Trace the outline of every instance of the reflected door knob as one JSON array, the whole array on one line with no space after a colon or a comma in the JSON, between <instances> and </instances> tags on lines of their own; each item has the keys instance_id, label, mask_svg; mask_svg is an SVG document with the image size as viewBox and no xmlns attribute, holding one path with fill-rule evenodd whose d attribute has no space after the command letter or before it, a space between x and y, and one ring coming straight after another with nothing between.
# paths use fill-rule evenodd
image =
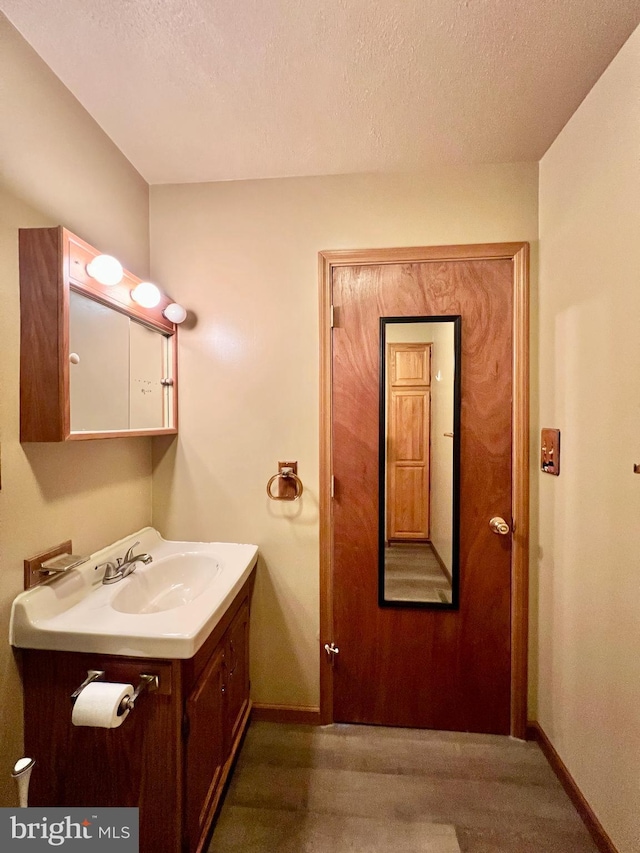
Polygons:
<instances>
[{"instance_id":1,"label":"reflected door knob","mask_svg":"<svg viewBox=\"0 0 640 853\"><path fill-rule=\"evenodd\" d=\"M490 519L489 525L493 533L500 535L506 535L510 533L510 525L502 518L497 516Z\"/></svg>"}]
</instances>

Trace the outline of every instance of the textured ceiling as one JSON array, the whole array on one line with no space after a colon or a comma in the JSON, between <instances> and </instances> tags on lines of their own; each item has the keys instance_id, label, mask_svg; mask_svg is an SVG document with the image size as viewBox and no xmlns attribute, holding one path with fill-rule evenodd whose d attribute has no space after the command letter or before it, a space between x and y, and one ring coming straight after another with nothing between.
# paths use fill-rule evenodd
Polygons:
<instances>
[{"instance_id":1,"label":"textured ceiling","mask_svg":"<svg viewBox=\"0 0 640 853\"><path fill-rule=\"evenodd\" d=\"M0 0L5 14L147 180L158 183L421 169L444 163L538 160L638 23L640 0Z\"/></svg>"}]
</instances>

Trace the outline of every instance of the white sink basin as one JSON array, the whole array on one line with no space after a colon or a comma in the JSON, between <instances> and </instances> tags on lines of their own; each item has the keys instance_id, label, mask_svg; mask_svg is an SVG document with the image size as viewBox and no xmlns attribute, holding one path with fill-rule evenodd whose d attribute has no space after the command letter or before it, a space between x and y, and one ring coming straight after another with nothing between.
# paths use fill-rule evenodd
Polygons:
<instances>
[{"instance_id":1,"label":"white sink basin","mask_svg":"<svg viewBox=\"0 0 640 853\"><path fill-rule=\"evenodd\" d=\"M138 568L111 600L111 606L120 613L139 614L150 614L185 606L204 593L220 571L220 564L213 556L191 552L182 552Z\"/></svg>"},{"instance_id":2,"label":"white sink basin","mask_svg":"<svg viewBox=\"0 0 640 853\"><path fill-rule=\"evenodd\" d=\"M219 621L249 576L257 560L257 546L244 544L165 541L152 527L144 529L92 555L86 562L53 580L19 595L13 602L10 625L10 642L16 647L160 658L190 658L196 653ZM154 560L147 565L139 563L134 573L114 584L102 585L103 569L98 569L99 564L123 555L136 541L135 553L149 553Z\"/></svg>"}]
</instances>

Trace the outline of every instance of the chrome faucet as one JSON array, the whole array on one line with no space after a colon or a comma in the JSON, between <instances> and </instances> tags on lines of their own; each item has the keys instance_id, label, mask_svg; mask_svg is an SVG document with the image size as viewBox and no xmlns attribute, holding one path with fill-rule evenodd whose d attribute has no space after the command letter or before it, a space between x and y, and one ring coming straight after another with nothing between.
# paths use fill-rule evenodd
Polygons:
<instances>
[{"instance_id":1,"label":"chrome faucet","mask_svg":"<svg viewBox=\"0 0 640 853\"><path fill-rule=\"evenodd\" d=\"M116 562L111 561L107 561L95 567L97 570L104 567L105 571L102 582L104 584L110 584L115 583L123 579L135 571L138 561L146 565L152 562L152 556L146 553L134 555L132 550L141 543L138 540L134 545L129 548L123 557L116 558Z\"/></svg>"}]
</instances>

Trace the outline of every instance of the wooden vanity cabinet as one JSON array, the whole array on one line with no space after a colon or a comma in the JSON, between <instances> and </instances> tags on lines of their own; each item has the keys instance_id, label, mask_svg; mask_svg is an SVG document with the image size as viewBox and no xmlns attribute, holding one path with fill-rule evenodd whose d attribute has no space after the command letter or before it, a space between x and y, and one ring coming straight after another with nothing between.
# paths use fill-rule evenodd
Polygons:
<instances>
[{"instance_id":1,"label":"wooden vanity cabinet","mask_svg":"<svg viewBox=\"0 0 640 853\"><path fill-rule=\"evenodd\" d=\"M225 704L226 681L225 650L221 645L215 651L186 702L184 726L187 730L185 734L185 755L186 761L185 784L185 805L188 839L197 839L207 832L210 814L215 810L215 801L223 771L227 749L226 735L228 714Z\"/></svg>"},{"instance_id":2,"label":"wooden vanity cabinet","mask_svg":"<svg viewBox=\"0 0 640 853\"><path fill-rule=\"evenodd\" d=\"M221 778L225 773L225 761L235 753L235 746L240 740L246 726L250 709L249 688L249 601L246 597L240 604L222 640L208 659L204 668L192 687L186 701L184 724L187 730L186 742L185 805L189 838L195 840L206 836L222 790Z\"/></svg>"},{"instance_id":3,"label":"wooden vanity cabinet","mask_svg":"<svg viewBox=\"0 0 640 853\"><path fill-rule=\"evenodd\" d=\"M203 850L249 718L249 625L250 603L255 577L255 568L228 610L198 653L190 660L163 660L58 651L21 650L25 712L25 753L36 760L30 786L30 806L137 806L140 810L140 853L199 853ZM89 669L105 670L106 681L137 684L142 673L159 675L159 690L141 694L134 709L120 727L112 729L73 726L70 695L83 682Z\"/></svg>"},{"instance_id":4,"label":"wooden vanity cabinet","mask_svg":"<svg viewBox=\"0 0 640 853\"><path fill-rule=\"evenodd\" d=\"M237 738L248 710L249 694L249 610L248 603L244 602L240 607L226 634L225 643L225 658L229 663L226 686L227 696L227 743L233 743Z\"/></svg>"}]
</instances>

